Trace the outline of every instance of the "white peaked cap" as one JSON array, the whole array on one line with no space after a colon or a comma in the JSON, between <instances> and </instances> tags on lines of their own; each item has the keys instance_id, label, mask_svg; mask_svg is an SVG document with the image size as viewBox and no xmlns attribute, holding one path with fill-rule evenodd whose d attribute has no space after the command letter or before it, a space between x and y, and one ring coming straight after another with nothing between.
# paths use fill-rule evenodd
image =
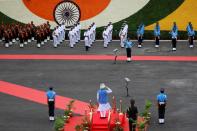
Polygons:
<instances>
[{"instance_id":1,"label":"white peaked cap","mask_svg":"<svg viewBox=\"0 0 197 131\"><path fill-rule=\"evenodd\" d=\"M100 84L100 89L102 89L106 88L106 85L103 83Z\"/></svg>"}]
</instances>

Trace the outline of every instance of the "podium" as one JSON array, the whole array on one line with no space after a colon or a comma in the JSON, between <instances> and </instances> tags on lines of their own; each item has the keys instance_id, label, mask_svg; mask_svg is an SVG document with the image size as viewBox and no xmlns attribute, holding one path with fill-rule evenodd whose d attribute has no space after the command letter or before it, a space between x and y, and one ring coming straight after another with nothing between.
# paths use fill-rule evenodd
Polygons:
<instances>
[{"instance_id":1,"label":"podium","mask_svg":"<svg viewBox=\"0 0 197 131\"><path fill-rule=\"evenodd\" d=\"M128 124L125 114L116 112L111 111L113 112L108 112L106 116L108 117L104 118L100 118L100 114L99 112L95 112L91 115L93 116L90 116L92 124L91 125L91 131L112 131L116 124L115 124L117 119L119 120L120 124L124 129L125 127L124 131L129 131L128 126Z\"/></svg>"}]
</instances>

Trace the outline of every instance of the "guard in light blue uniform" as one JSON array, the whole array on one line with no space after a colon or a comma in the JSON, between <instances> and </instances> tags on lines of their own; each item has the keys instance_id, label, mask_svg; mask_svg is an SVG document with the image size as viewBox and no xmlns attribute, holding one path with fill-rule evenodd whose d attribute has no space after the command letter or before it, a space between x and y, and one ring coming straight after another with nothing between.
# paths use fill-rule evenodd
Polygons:
<instances>
[{"instance_id":1,"label":"guard in light blue uniform","mask_svg":"<svg viewBox=\"0 0 197 131\"><path fill-rule=\"evenodd\" d=\"M131 60L131 49L134 44L134 43L130 41L130 38L127 38L124 42L124 47L126 48L127 58L127 62L130 62Z\"/></svg>"},{"instance_id":2,"label":"guard in light blue uniform","mask_svg":"<svg viewBox=\"0 0 197 131\"><path fill-rule=\"evenodd\" d=\"M174 22L173 25L171 32L170 31L172 42L172 51L176 51L177 38L178 34L178 28L176 24L176 22Z\"/></svg>"},{"instance_id":3,"label":"guard in light blue uniform","mask_svg":"<svg viewBox=\"0 0 197 131\"><path fill-rule=\"evenodd\" d=\"M144 24L143 23L139 25L137 30L138 44L138 48L141 48L143 43L144 27Z\"/></svg>"},{"instance_id":4,"label":"guard in light blue uniform","mask_svg":"<svg viewBox=\"0 0 197 131\"><path fill-rule=\"evenodd\" d=\"M50 121L54 121L54 115L55 103L55 99L56 93L53 91L53 87L50 87L48 92L47 90L46 96L47 94L47 99L49 111L49 119Z\"/></svg>"},{"instance_id":5,"label":"guard in light blue uniform","mask_svg":"<svg viewBox=\"0 0 197 131\"><path fill-rule=\"evenodd\" d=\"M195 32L193 28L193 26L191 22L190 21L186 29L188 33L188 35L189 47L192 48L194 47L194 43L193 43L195 36Z\"/></svg>"},{"instance_id":6,"label":"guard in light blue uniform","mask_svg":"<svg viewBox=\"0 0 197 131\"><path fill-rule=\"evenodd\" d=\"M167 102L167 96L164 92L164 90L165 89L161 88L160 93L161 94L157 95L158 109L159 120L159 124L164 124L165 112L165 110Z\"/></svg>"},{"instance_id":7,"label":"guard in light blue uniform","mask_svg":"<svg viewBox=\"0 0 197 131\"><path fill-rule=\"evenodd\" d=\"M158 48L160 43L159 41L160 39L160 26L158 22L157 22L154 29L155 43L155 47Z\"/></svg>"}]
</instances>

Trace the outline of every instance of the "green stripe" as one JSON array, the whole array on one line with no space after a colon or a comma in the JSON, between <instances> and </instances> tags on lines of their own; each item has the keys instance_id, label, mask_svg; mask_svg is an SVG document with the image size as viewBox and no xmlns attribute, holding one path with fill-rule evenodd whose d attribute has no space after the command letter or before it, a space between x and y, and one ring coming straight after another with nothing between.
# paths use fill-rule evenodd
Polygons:
<instances>
[{"instance_id":1,"label":"green stripe","mask_svg":"<svg viewBox=\"0 0 197 131\"><path fill-rule=\"evenodd\" d=\"M164 18L176 10L184 1L185 0L150 0L148 4L143 8L133 15L121 21L114 24L115 28L118 29L122 24L122 22L126 20L128 23L130 31L131 30L136 30L137 26L142 22L146 25L149 25L155 23L157 21L162 20L160 19Z\"/></svg>"}]
</instances>

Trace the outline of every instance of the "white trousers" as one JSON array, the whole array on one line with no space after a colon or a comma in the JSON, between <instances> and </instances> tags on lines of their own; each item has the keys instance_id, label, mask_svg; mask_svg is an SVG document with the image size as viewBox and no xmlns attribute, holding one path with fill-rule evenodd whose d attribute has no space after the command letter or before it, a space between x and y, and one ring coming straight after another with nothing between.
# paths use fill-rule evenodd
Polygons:
<instances>
[{"instance_id":1,"label":"white trousers","mask_svg":"<svg viewBox=\"0 0 197 131\"><path fill-rule=\"evenodd\" d=\"M53 46L56 47L57 47L58 43L58 40L56 36L53 36Z\"/></svg>"},{"instance_id":2,"label":"white trousers","mask_svg":"<svg viewBox=\"0 0 197 131\"><path fill-rule=\"evenodd\" d=\"M104 37L104 47L107 47L108 45L108 37Z\"/></svg>"},{"instance_id":3,"label":"white trousers","mask_svg":"<svg viewBox=\"0 0 197 131\"><path fill-rule=\"evenodd\" d=\"M124 40L125 40L123 36L121 36L120 39L120 46L123 47L124 47Z\"/></svg>"}]
</instances>

